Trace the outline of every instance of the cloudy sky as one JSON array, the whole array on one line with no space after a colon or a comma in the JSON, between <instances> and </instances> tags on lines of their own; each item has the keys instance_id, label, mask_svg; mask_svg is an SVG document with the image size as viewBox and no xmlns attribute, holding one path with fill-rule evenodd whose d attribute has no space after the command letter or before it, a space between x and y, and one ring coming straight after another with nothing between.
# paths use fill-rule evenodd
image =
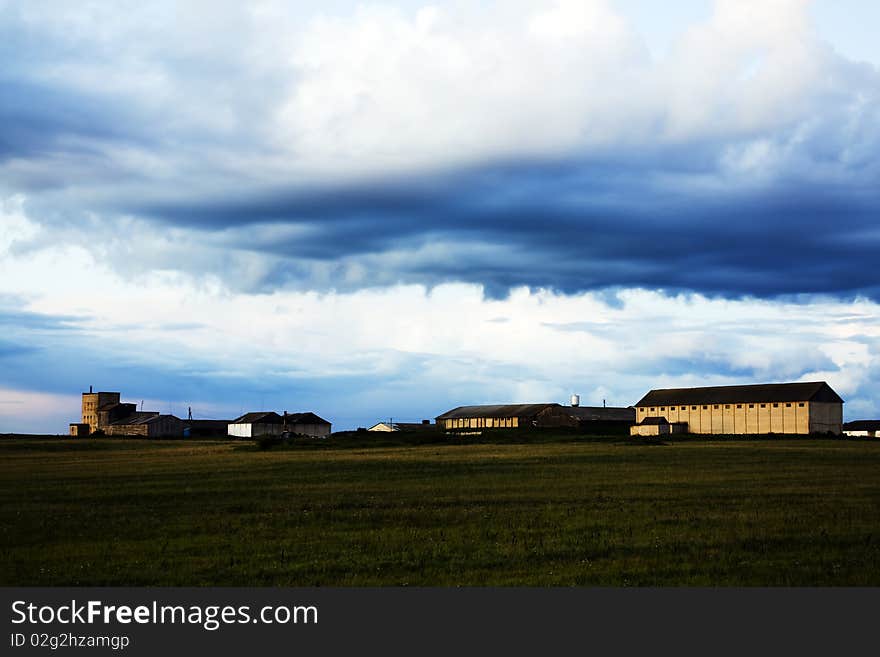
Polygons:
<instances>
[{"instance_id":1,"label":"cloudy sky","mask_svg":"<svg viewBox=\"0 0 880 657\"><path fill-rule=\"evenodd\" d=\"M0 2L0 431L62 432L79 415L79 394L90 386L119 391L148 410L222 418L253 410L314 410L343 430L389 418L415 422L464 403L563 401L578 392L584 404L629 405L652 387L826 379L846 400L847 420L880 416L880 61L880 5L859 0L681 0L672 5L645 0L386 2Z\"/></svg>"}]
</instances>

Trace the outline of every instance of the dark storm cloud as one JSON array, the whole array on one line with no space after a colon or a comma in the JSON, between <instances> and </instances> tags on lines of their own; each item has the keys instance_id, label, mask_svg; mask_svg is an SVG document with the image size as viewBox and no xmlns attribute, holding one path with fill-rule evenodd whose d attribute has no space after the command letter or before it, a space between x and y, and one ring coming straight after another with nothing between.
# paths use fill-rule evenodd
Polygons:
<instances>
[{"instance_id":1,"label":"dark storm cloud","mask_svg":"<svg viewBox=\"0 0 880 657\"><path fill-rule=\"evenodd\" d=\"M164 223L207 231L238 229L233 246L279 256L265 283L271 287L303 276L302 261L346 262L399 250L412 255L383 265L381 257L370 260L366 285L382 283L382 274L398 281L432 284L454 280L481 284L494 296L516 286L544 287L566 292L634 286L733 296L752 295L760 297L817 293L844 296L862 294L880 299L880 280L869 263L880 246L880 192L855 185L785 181L753 190L704 192L686 182L688 173L671 168L684 157L676 151L664 171L654 170L655 162L590 162L576 161L490 166L444 175L295 193L268 193L262 197L221 199L208 203L140 205L136 211ZM440 244L447 250L442 257L430 257L417 250ZM258 224L264 231L241 230ZM679 176L670 183L666 174L673 172ZM297 227L294 237L284 228Z\"/></svg>"}]
</instances>

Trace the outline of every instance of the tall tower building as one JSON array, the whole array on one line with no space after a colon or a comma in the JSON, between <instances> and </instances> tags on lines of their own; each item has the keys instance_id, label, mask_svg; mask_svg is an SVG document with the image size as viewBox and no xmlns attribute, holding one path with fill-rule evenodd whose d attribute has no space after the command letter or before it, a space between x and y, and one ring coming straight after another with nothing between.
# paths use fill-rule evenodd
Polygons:
<instances>
[{"instance_id":1,"label":"tall tower building","mask_svg":"<svg viewBox=\"0 0 880 657\"><path fill-rule=\"evenodd\" d=\"M91 434L99 429L98 410L103 406L119 404L121 397L121 393L117 392L93 392L90 385L90 391L86 393L82 393L82 423L89 425Z\"/></svg>"}]
</instances>

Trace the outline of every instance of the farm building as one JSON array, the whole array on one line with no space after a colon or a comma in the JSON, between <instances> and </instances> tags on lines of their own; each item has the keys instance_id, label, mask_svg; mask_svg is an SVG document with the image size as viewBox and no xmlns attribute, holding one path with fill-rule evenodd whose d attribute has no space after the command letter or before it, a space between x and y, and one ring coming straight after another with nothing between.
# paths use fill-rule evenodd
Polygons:
<instances>
[{"instance_id":1,"label":"farm building","mask_svg":"<svg viewBox=\"0 0 880 657\"><path fill-rule=\"evenodd\" d=\"M281 435L283 432L283 418L275 412L252 412L243 415L229 423L227 432L229 436L244 438L251 438L264 435Z\"/></svg>"},{"instance_id":2,"label":"farm building","mask_svg":"<svg viewBox=\"0 0 880 657\"><path fill-rule=\"evenodd\" d=\"M860 420L845 423L843 426L843 433L848 436L857 437L880 437L880 420Z\"/></svg>"},{"instance_id":3,"label":"farm building","mask_svg":"<svg viewBox=\"0 0 880 657\"><path fill-rule=\"evenodd\" d=\"M289 414L285 412L283 416L273 412L252 412L244 415L232 421L228 426L228 436L251 438L264 435L281 435L285 433L315 437L325 437L330 435L332 427L331 423L310 412Z\"/></svg>"},{"instance_id":4,"label":"farm building","mask_svg":"<svg viewBox=\"0 0 880 657\"><path fill-rule=\"evenodd\" d=\"M635 419L635 411L631 408L565 406L557 403L535 404L483 405L477 406L463 406L450 410L436 418L437 425L444 430L496 428L518 428L529 427L546 428L561 427L584 428L595 422L616 422L627 428Z\"/></svg>"},{"instance_id":5,"label":"farm building","mask_svg":"<svg viewBox=\"0 0 880 657\"><path fill-rule=\"evenodd\" d=\"M664 417L646 417L637 424L633 425L630 430L630 434L634 436L656 436L683 433L687 433L687 423L679 422L671 423Z\"/></svg>"},{"instance_id":6,"label":"farm building","mask_svg":"<svg viewBox=\"0 0 880 657\"><path fill-rule=\"evenodd\" d=\"M367 429L367 431L376 432L418 431L425 430L432 430L437 427L428 420L424 420L420 423L414 423L384 422L380 422Z\"/></svg>"},{"instance_id":7,"label":"farm building","mask_svg":"<svg viewBox=\"0 0 880 657\"><path fill-rule=\"evenodd\" d=\"M809 382L650 390L636 405L636 419L640 423L647 418L656 417L664 418L670 424L685 423L690 434L779 434L842 433L842 399L826 382Z\"/></svg>"},{"instance_id":8,"label":"farm building","mask_svg":"<svg viewBox=\"0 0 880 657\"><path fill-rule=\"evenodd\" d=\"M284 418L286 430L293 434L314 437L326 437L331 434L332 424L324 419L311 412L287 414L285 411Z\"/></svg>"},{"instance_id":9,"label":"farm building","mask_svg":"<svg viewBox=\"0 0 880 657\"><path fill-rule=\"evenodd\" d=\"M161 414L154 412L136 412L105 425L103 429L107 435L116 436L139 436L151 438L182 436L184 432L185 422L173 415Z\"/></svg>"}]
</instances>

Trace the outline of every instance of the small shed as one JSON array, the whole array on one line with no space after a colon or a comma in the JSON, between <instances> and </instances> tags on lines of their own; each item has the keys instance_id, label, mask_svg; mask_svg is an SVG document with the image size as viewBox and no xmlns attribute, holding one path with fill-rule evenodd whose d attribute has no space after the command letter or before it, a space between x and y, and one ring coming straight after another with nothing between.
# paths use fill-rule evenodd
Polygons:
<instances>
[{"instance_id":1,"label":"small shed","mask_svg":"<svg viewBox=\"0 0 880 657\"><path fill-rule=\"evenodd\" d=\"M70 423L69 428L69 435L72 437L85 437L89 436L90 432L90 424L86 423Z\"/></svg>"},{"instance_id":2,"label":"small shed","mask_svg":"<svg viewBox=\"0 0 880 657\"><path fill-rule=\"evenodd\" d=\"M630 427L630 436L655 436L673 434L682 434L687 433L687 423L677 422L671 423L664 417L646 417L639 423Z\"/></svg>"}]
</instances>

